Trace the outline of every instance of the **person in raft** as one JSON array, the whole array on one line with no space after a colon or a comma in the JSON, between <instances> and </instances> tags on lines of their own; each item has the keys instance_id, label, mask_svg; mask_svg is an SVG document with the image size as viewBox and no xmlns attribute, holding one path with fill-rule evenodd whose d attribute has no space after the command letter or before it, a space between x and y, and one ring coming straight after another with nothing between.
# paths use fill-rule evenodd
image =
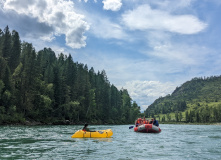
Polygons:
<instances>
[{"instance_id":1,"label":"person in raft","mask_svg":"<svg viewBox=\"0 0 221 160\"><path fill-rule=\"evenodd\" d=\"M154 117L153 121L153 125L157 126L158 128L159 124L158 122Z\"/></svg>"},{"instance_id":2,"label":"person in raft","mask_svg":"<svg viewBox=\"0 0 221 160\"><path fill-rule=\"evenodd\" d=\"M143 124L147 124L147 120L145 119L145 115L143 118Z\"/></svg>"},{"instance_id":3,"label":"person in raft","mask_svg":"<svg viewBox=\"0 0 221 160\"><path fill-rule=\"evenodd\" d=\"M136 121L135 126L138 127L139 125L138 121Z\"/></svg>"},{"instance_id":4,"label":"person in raft","mask_svg":"<svg viewBox=\"0 0 221 160\"><path fill-rule=\"evenodd\" d=\"M142 118L138 118L135 124L136 126L137 127L141 125L142 123Z\"/></svg>"},{"instance_id":5,"label":"person in raft","mask_svg":"<svg viewBox=\"0 0 221 160\"><path fill-rule=\"evenodd\" d=\"M90 131L88 127L87 129L88 125L89 124L85 124L82 130L85 131Z\"/></svg>"},{"instance_id":6,"label":"person in raft","mask_svg":"<svg viewBox=\"0 0 221 160\"><path fill-rule=\"evenodd\" d=\"M149 124L153 124L154 119L152 118L150 122L149 123Z\"/></svg>"}]
</instances>

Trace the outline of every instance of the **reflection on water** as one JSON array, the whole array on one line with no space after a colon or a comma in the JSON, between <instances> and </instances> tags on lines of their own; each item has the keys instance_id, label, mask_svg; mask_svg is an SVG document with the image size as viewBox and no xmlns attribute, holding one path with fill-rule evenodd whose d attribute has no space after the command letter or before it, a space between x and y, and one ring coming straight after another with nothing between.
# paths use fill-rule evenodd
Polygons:
<instances>
[{"instance_id":1,"label":"reflection on water","mask_svg":"<svg viewBox=\"0 0 221 160\"><path fill-rule=\"evenodd\" d=\"M30 126L32 127L24 126L0 126L0 159L100 159L140 159L138 160L153 159L221 159L221 153L220 155L221 145L220 137L221 126L197 125L160 125L162 132L158 134L137 133L127 127L132 125L96 125L92 126L97 130L112 129L114 135L110 138L71 138L71 135L76 131L83 127L77 125L75 126Z\"/></svg>"},{"instance_id":2,"label":"reflection on water","mask_svg":"<svg viewBox=\"0 0 221 160\"><path fill-rule=\"evenodd\" d=\"M111 137L109 138L91 138L94 139L95 141L102 142L112 142L112 138Z\"/></svg>"}]
</instances>

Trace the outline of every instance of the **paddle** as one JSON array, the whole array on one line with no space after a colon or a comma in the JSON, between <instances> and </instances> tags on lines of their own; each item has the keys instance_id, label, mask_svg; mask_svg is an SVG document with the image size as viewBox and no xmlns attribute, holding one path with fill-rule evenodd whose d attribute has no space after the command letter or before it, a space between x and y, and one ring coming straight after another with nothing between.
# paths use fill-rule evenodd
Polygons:
<instances>
[{"instance_id":1,"label":"paddle","mask_svg":"<svg viewBox=\"0 0 221 160\"><path fill-rule=\"evenodd\" d=\"M129 129L133 128L135 126L130 126Z\"/></svg>"}]
</instances>

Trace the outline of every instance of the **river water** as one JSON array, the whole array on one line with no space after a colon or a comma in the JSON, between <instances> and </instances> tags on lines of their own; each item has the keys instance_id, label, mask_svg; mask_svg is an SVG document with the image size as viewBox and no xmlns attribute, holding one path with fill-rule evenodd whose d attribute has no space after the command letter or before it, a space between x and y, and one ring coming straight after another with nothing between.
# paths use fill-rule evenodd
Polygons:
<instances>
[{"instance_id":1,"label":"river water","mask_svg":"<svg viewBox=\"0 0 221 160\"><path fill-rule=\"evenodd\" d=\"M78 125L58 126L0 126L0 159L60 159L69 160L73 159L110 160L128 160L165 159L173 160L188 159L221 159L221 125L169 125L164 124L160 125L162 132L158 134L144 133L138 133L128 128L132 125L93 125L88 127L100 130L111 128L113 132L112 138L78 138L74 139L70 137L75 131L83 127Z\"/></svg>"}]
</instances>

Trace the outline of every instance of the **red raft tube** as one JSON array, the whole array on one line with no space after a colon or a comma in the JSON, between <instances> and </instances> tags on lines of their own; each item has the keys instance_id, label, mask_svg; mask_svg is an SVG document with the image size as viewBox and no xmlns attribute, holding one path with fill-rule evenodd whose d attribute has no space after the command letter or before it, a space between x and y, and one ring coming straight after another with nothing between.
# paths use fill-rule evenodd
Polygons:
<instances>
[{"instance_id":1,"label":"red raft tube","mask_svg":"<svg viewBox=\"0 0 221 160\"><path fill-rule=\"evenodd\" d=\"M151 133L160 133L161 131L162 130L158 127L152 124L142 124L142 125L135 127L134 130L136 132Z\"/></svg>"}]
</instances>

